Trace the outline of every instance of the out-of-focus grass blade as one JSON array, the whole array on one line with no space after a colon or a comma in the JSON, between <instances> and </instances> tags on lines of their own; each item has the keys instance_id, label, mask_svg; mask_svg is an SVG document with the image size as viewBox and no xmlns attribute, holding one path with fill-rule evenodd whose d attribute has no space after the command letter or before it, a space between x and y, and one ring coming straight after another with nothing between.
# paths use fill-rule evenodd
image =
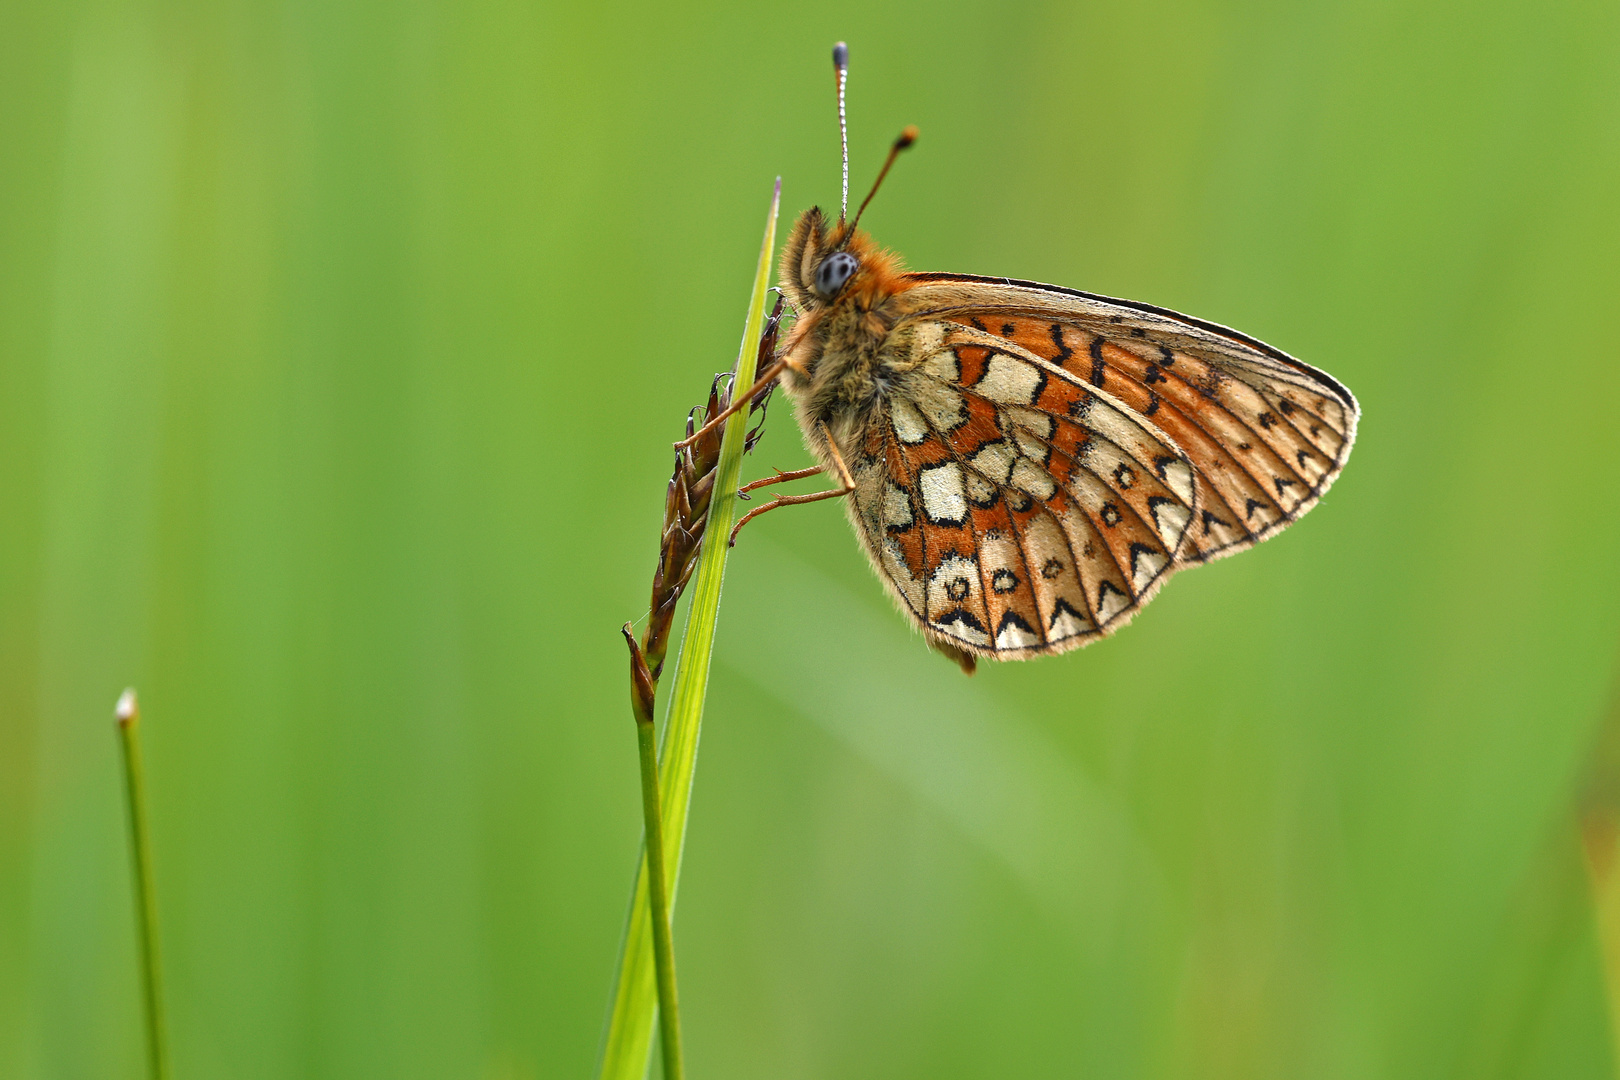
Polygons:
<instances>
[{"instance_id":1,"label":"out-of-focus grass blade","mask_svg":"<svg viewBox=\"0 0 1620 1080\"><path fill-rule=\"evenodd\" d=\"M665 848L673 910L709 672L730 531L732 527L749 410L744 409L729 418L725 426L715 488L691 593L690 606L674 680L659 769ZM599 1074L601 1080L641 1080L646 1074L657 1005L646 865L644 856L637 875ZM779 178L769 211L732 387L733 396L746 393L754 383L756 347L763 322L780 195Z\"/></svg>"}]
</instances>

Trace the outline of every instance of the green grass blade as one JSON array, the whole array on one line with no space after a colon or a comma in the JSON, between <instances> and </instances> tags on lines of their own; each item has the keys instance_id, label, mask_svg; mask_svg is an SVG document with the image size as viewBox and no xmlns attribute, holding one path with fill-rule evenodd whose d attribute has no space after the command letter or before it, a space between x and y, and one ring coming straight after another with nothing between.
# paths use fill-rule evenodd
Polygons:
<instances>
[{"instance_id":1,"label":"green grass blade","mask_svg":"<svg viewBox=\"0 0 1620 1080\"><path fill-rule=\"evenodd\" d=\"M669 869L671 911L674 905L727 552L727 542L734 519L748 414L745 408L726 421L713 499L691 592L690 606L675 674L659 772L664 828L665 862ZM642 1080L646 1073L657 1004L646 860L643 856L637 876L599 1075L602 1080ZM745 394L753 383L756 348L764 318L780 193L779 179L767 220L733 384L733 395Z\"/></svg>"}]
</instances>

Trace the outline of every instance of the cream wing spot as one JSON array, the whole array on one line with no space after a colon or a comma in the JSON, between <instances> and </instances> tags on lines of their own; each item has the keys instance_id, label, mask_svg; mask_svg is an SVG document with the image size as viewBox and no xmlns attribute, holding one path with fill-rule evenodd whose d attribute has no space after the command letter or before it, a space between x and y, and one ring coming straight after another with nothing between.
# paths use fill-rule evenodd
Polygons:
<instances>
[{"instance_id":1,"label":"cream wing spot","mask_svg":"<svg viewBox=\"0 0 1620 1080\"><path fill-rule=\"evenodd\" d=\"M1194 481L1192 469L1184 460L1173 459L1162 463L1160 472L1166 486L1184 503L1191 505L1194 500Z\"/></svg>"},{"instance_id":2,"label":"cream wing spot","mask_svg":"<svg viewBox=\"0 0 1620 1080\"><path fill-rule=\"evenodd\" d=\"M1017 407L1007 407L1000 410L1001 430L1024 430L1038 437L1049 441L1053 438L1056 428L1056 420L1052 415L1032 409Z\"/></svg>"},{"instance_id":3,"label":"cream wing spot","mask_svg":"<svg viewBox=\"0 0 1620 1080\"><path fill-rule=\"evenodd\" d=\"M1027 405L1033 402L1045 381L1045 375L1034 365L1003 353L993 353L989 357L984 374L974 387L975 392L997 403Z\"/></svg>"},{"instance_id":4,"label":"cream wing spot","mask_svg":"<svg viewBox=\"0 0 1620 1080\"><path fill-rule=\"evenodd\" d=\"M1176 548L1187 527L1192 515L1191 507L1160 497L1155 497L1148 500L1156 531L1167 547L1172 550Z\"/></svg>"},{"instance_id":5,"label":"cream wing spot","mask_svg":"<svg viewBox=\"0 0 1620 1080\"><path fill-rule=\"evenodd\" d=\"M1087 400L1083 421L1086 427L1116 444L1126 446L1141 440L1141 430L1114 407L1093 394Z\"/></svg>"},{"instance_id":6,"label":"cream wing spot","mask_svg":"<svg viewBox=\"0 0 1620 1080\"><path fill-rule=\"evenodd\" d=\"M1016 454L1007 442L998 440L985 445L968 460L971 467L995 484L1005 485L1010 479Z\"/></svg>"},{"instance_id":7,"label":"cream wing spot","mask_svg":"<svg viewBox=\"0 0 1620 1080\"><path fill-rule=\"evenodd\" d=\"M932 355L940 350L951 327L946 323L939 321L928 321L917 324L911 344L912 355Z\"/></svg>"},{"instance_id":8,"label":"cream wing spot","mask_svg":"<svg viewBox=\"0 0 1620 1080\"><path fill-rule=\"evenodd\" d=\"M892 400L890 411L891 423L897 438L902 444L916 445L922 442L930 433L926 420L912 403L904 397L896 397Z\"/></svg>"},{"instance_id":9,"label":"cream wing spot","mask_svg":"<svg viewBox=\"0 0 1620 1080\"><path fill-rule=\"evenodd\" d=\"M885 524L890 527L900 529L909 528L913 523L913 516L909 497L906 491L889 481L885 487L882 504Z\"/></svg>"},{"instance_id":10,"label":"cream wing spot","mask_svg":"<svg viewBox=\"0 0 1620 1080\"><path fill-rule=\"evenodd\" d=\"M924 511L931 520L937 523L959 524L965 519L967 512L966 494L962 470L956 462L951 461L924 468L919 475L918 485L922 498Z\"/></svg>"},{"instance_id":11,"label":"cream wing spot","mask_svg":"<svg viewBox=\"0 0 1620 1080\"><path fill-rule=\"evenodd\" d=\"M1096 608L1099 620L1105 624L1130 606L1130 599L1110 581L1104 580L1099 586Z\"/></svg>"},{"instance_id":12,"label":"cream wing spot","mask_svg":"<svg viewBox=\"0 0 1620 1080\"><path fill-rule=\"evenodd\" d=\"M939 433L947 433L966 421L966 409L961 394L940 381L921 379L911 382L911 401L926 419Z\"/></svg>"},{"instance_id":13,"label":"cream wing spot","mask_svg":"<svg viewBox=\"0 0 1620 1080\"><path fill-rule=\"evenodd\" d=\"M937 380L953 385L959 383L961 378L960 362L954 352L949 350L941 350L935 352L926 359L921 366L921 370Z\"/></svg>"},{"instance_id":14,"label":"cream wing spot","mask_svg":"<svg viewBox=\"0 0 1620 1080\"><path fill-rule=\"evenodd\" d=\"M1038 462L1044 461L1048 451L1047 444L1033 434L1019 427L1014 432L1014 439L1021 454Z\"/></svg>"},{"instance_id":15,"label":"cream wing spot","mask_svg":"<svg viewBox=\"0 0 1620 1080\"><path fill-rule=\"evenodd\" d=\"M1164 552L1153 549L1144 544L1133 544L1131 551L1132 585L1133 591L1139 594L1156 578L1159 573L1169 562L1169 558Z\"/></svg>"},{"instance_id":16,"label":"cream wing spot","mask_svg":"<svg viewBox=\"0 0 1620 1080\"><path fill-rule=\"evenodd\" d=\"M850 466L856 486L853 497L862 516L872 528L881 526L883 516L882 493L887 482L887 471L880 461L859 454Z\"/></svg>"},{"instance_id":17,"label":"cream wing spot","mask_svg":"<svg viewBox=\"0 0 1620 1080\"><path fill-rule=\"evenodd\" d=\"M1058 609L1052 618L1048 630L1048 638L1055 642L1087 632L1091 629L1090 623L1078 614L1065 602L1060 600Z\"/></svg>"},{"instance_id":18,"label":"cream wing spot","mask_svg":"<svg viewBox=\"0 0 1620 1080\"><path fill-rule=\"evenodd\" d=\"M977 472L969 471L965 477L965 484L967 493L971 501L982 507L987 507L993 504L999 490L997 486L993 484Z\"/></svg>"},{"instance_id":19,"label":"cream wing spot","mask_svg":"<svg viewBox=\"0 0 1620 1080\"><path fill-rule=\"evenodd\" d=\"M995 639L995 647L999 650L1013 650L1031 647L1041 644L1041 639L1032 629L1022 625L1016 614L1009 611Z\"/></svg>"},{"instance_id":20,"label":"cream wing spot","mask_svg":"<svg viewBox=\"0 0 1620 1080\"><path fill-rule=\"evenodd\" d=\"M1057 486L1051 475L1044 469L1024 458L1019 458L1013 465L1011 480L1012 485L1044 502L1052 498L1057 490Z\"/></svg>"}]
</instances>

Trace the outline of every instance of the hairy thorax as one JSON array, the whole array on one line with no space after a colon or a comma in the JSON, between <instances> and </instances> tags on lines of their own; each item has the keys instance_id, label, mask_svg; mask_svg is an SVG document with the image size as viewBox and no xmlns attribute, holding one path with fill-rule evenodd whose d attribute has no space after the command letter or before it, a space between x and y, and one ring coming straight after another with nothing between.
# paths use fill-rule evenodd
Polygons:
<instances>
[{"instance_id":1,"label":"hairy thorax","mask_svg":"<svg viewBox=\"0 0 1620 1080\"><path fill-rule=\"evenodd\" d=\"M828 223L815 207L800 216L784 250L779 278L784 292L800 316L784 350L790 366L784 382L796 405L802 425L813 445L820 444L823 429L831 433L842 449L849 450L885 411L897 379L918 361L910 356L913 331L908 323L910 282L898 257L875 244L869 236L842 222ZM843 252L853 260L853 275L831 296L815 288L815 271L832 252Z\"/></svg>"},{"instance_id":2,"label":"hairy thorax","mask_svg":"<svg viewBox=\"0 0 1620 1080\"><path fill-rule=\"evenodd\" d=\"M884 411L896 380L917 363L910 345L915 328L904 321L903 292L877 296L857 295L814 312L803 321L791 351L799 368L786 381L808 431L823 421L845 447Z\"/></svg>"}]
</instances>

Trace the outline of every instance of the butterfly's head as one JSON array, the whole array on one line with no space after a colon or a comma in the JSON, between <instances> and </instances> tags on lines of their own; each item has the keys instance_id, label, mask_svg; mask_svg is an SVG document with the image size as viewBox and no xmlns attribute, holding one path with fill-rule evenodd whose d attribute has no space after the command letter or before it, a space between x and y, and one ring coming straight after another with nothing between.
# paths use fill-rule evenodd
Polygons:
<instances>
[{"instance_id":1,"label":"butterfly's head","mask_svg":"<svg viewBox=\"0 0 1620 1080\"><path fill-rule=\"evenodd\" d=\"M779 281L790 302L800 311L812 310L832 302L859 268L858 257L849 252L836 250L834 239L829 235L828 222L819 207L813 207L799 216L785 246L779 271Z\"/></svg>"},{"instance_id":2,"label":"butterfly's head","mask_svg":"<svg viewBox=\"0 0 1620 1080\"><path fill-rule=\"evenodd\" d=\"M879 247L869 235L850 224L831 225L819 208L811 208L799 216L784 249L778 279L790 302L801 312L812 312L851 298L867 309L876 306L886 294L896 291L894 279L902 271L897 257Z\"/></svg>"}]
</instances>

